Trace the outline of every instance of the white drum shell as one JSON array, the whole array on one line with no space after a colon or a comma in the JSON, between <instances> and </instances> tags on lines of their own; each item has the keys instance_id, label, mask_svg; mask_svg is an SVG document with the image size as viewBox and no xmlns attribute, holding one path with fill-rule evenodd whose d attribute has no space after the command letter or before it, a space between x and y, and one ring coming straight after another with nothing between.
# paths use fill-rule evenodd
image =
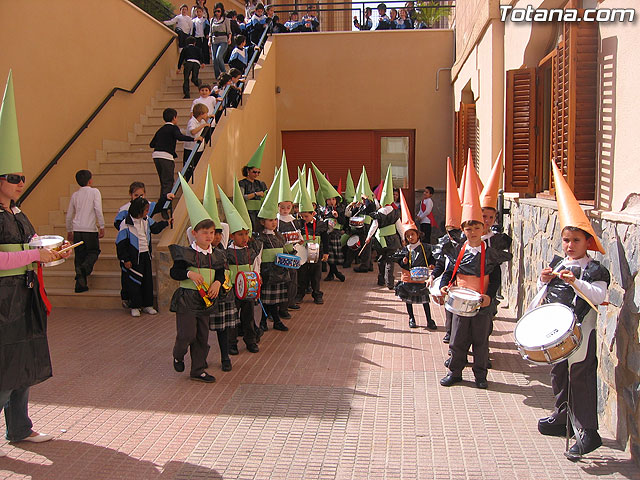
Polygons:
<instances>
[{"instance_id":1,"label":"white drum shell","mask_svg":"<svg viewBox=\"0 0 640 480\"><path fill-rule=\"evenodd\" d=\"M460 316L471 317L475 316L480 308L482 301L482 295L475 291L464 287L452 286L448 292L445 301L445 309L452 313L456 314Z\"/></svg>"},{"instance_id":2,"label":"white drum shell","mask_svg":"<svg viewBox=\"0 0 640 480\"><path fill-rule=\"evenodd\" d=\"M316 243L308 243L307 246L307 261L310 263L317 263L320 259L320 245Z\"/></svg>"},{"instance_id":3,"label":"white drum shell","mask_svg":"<svg viewBox=\"0 0 640 480\"><path fill-rule=\"evenodd\" d=\"M45 235L41 236L35 236L29 243L30 248L38 248L57 249L61 247L64 243L64 237L57 235ZM65 258L61 258L51 262L41 264L46 267L56 266L61 264L65 262Z\"/></svg>"}]
</instances>

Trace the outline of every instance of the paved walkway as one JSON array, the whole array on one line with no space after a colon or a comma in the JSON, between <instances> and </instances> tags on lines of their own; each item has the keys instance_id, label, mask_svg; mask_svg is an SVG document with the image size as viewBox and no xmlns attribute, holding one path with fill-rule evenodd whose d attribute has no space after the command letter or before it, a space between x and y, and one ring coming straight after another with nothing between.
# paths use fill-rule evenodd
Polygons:
<instances>
[{"instance_id":1,"label":"paved walkway","mask_svg":"<svg viewBox=\"0 0 640 480\"><path fill-rule=\"evenodd\" d=\"M491 342L493 364L488 391L475 389L471 370L465 369L465 383L449 388L439 386L448 347L441 341L444 331L408 330L404 306L386 289L374 286L375 276L351 273L346 283L323 283L326 302L323 307L306 302L289 322L290 333L270 331L262 339L258 355L241 350L231 373L221 373L215 336L211 336L210 371L219 379L213 386L190 381L186 374L176 374L171 367L171 349L175 328L172 314L133 319L123 311L85 311L57 309L50 318L50 339L55 377L32 389L30 409L37 430L56 434L57 439L46 444L0 445L9 455L0 459L0 478L45 480L66 479L308 479L537 479L640 479L640 471L603 429L604 446L576 465L563 457L564 439L539 436L535 422L553 403L547 367L536 367L522 360L513 345L513 318L499 318ZM444 311L434 308L437 324L444 325ZM425 324L420 308L418 322Z\"/></svg>"}]
</instances>

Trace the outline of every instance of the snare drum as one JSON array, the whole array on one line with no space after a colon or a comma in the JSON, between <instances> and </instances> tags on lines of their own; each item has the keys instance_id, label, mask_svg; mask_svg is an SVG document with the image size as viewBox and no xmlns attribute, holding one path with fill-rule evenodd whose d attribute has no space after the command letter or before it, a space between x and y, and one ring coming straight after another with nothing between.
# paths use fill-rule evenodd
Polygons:
<instances>
[{"instance_id":1,"label":"snare drum","mask_svg":"<svg viewBox=\"0 0 640 480\"><path fill-rule=\"evenodd\" d=\"M39 248L46 248L52 250L58 250L64 243L64 239L62 236L54 235L44 235L42 236L36 236L29 242L29 246L34 249ZM61 258L52 262L44 263L41 265L48 267L56 266L65 262L65 258Z\"/></svg>"},{"instance_id":2,"label":"snare drum","mask_svg":"<svg viewBox=\"0 0 640 480\"><path fill-rule=\"evenodd\" d=\"M359 236L355 235L352 235L347 241L347 246L351 249L356 251L360 249L362 245Z\"/></svg>"},{"instance_id":3,"label":"snare drum","mask_svg":"<svg viewBox=\"0 0 640 480\"><path fill-rule=\"evenodd\" d=\"M482 302L482 294L468 288L456 286L453 286L449 288L445 301L445 309L452 313L466 317L471 317L475 316Z\"/></svg>"},{"instance_id":4,"label":"snare drum","mask_svg":"<svg viewBox=\"0 0 640 480\"><path fill-rule=\"evenodd\" d=\"M410 269L410 276L412 281L419 282L426 282L429 277L429 267L414 267Z\"/></svg>"},{"instance_id":5,"label":"snare drum","mask_svg":"<svg viewBox=\"0 0 640 480\"><path fill-rule=\"evenodd\" d=\"M354 229L359 229L364 227L365 223L365 217L363 216L352 216L349 221L349 225Z\"/></svg>"},{"instance_id":6,"label":"snare drum","mask_svg":"<svg viewBox=\"0 0 640 480\"><path fill-rule=\"evenodd\" d=\"M237 273L235 284L235 290L237 298L241 300L259 298L261 287L261 279L259 274L255 271L247 272L241 272L243 271Z\"/></svg>"},{"instance_id":7,"label":"snare drum","mask_svg":"<svg viewBox=\"0 0 640 480\"><path fill-rule=\"evenodd\" d=\"M285 268L292 269L296 269L300 268L301 262L300 257L293 255L281 253L276 254L275 265Z\"/></svg>"},{"instance_id":8,"label":"snare drum","mask_svg":"<svg viewBox=\"0 0 640 480\"><path fill-rule=\"evenodd\" d=\"M553 303L540 306L528 312L517 322L514 333L516 345L523 358L537 364L554 364L564 360L580 347L582 340L582 331L572 310L563 304Z\"/></svg>"},{"instance_id":9,"label":"snare drum","mask_svg":"<svg viewBox=\"0 0 640 480\"><path fill-rule=\"evenodd\" d=\"M317 243L307 243L307 262L310 263L318 263L320 259L320 245Z\"/></svg>"}]
</instances>

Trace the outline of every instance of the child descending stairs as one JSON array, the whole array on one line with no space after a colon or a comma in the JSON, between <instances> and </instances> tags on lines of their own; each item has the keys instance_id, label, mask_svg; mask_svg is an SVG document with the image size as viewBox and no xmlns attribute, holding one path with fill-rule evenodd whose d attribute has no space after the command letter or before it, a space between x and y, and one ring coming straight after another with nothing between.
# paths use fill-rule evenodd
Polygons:
<instances>
[{"instance_id":1,"label":"child descending stairs","mask_svg":"<svg viewBox=\"0 0 640 480\"><path fill-rule=\"evenodd\" d=\"M120 293L120 267L116 254L115 240L117 232L112 223L120 207L129 201L128 188L133 181L143 181L146 187L146 198L150 201L157 201L160 190L158 176L151 155L152 149L148 146L156 130L164 124L162 113L165 108L175 108L178 113L178 125L183 131L190 116L191 103L198 95L196 87L191 85L191 99L182 99L182 78L174 73L166 80L140 120L129 134L129 142L104 139L102 150L97 151L94 159L89 161L87 167L93 174L93 186L100 190L105 221L105 236L100 241L101 252L93 272L88 278L89 292L74 293L75 273L73 255L64 264L44 269L44 277L46 290L53 307L69 307L89 309L111 309L122 308ZM69 173L69 195L59 198L59 208L49 212L49 225L38 225L37 232L41 235L48 234L66 237L65 218L71 194L78 188L73 175L75 171ZM205 64L201 70L201 81L213 84L213 67ZM183 142L178 142L176 165L176 171L182 169ZM58 168L64 165L63 157Z\"/></svg>"}]
</instances>

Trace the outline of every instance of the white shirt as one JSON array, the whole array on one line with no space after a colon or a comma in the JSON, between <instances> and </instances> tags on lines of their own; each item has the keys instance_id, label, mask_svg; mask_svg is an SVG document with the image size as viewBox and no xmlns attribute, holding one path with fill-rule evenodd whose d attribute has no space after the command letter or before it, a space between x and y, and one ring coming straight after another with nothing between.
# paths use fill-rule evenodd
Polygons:
<instances>
[{"instance_id":1,"label":"white shirt","mask_svg":"<svg viewBox=\"0 0 640 480\"><path fill-rule=\"evenodd\" d=\"M206 105L208 109L208 114L213 114L216 103L216 98L211 95L207 97L200 97L196 98L192 103L191 110L192 113L196 104L200 103Z\"/></svg>"},{"instance_id":2,"label":"white shirt","mask_svg":"<svg viewBox=\"0 0 640 480\"><path fill-rule=\"evenodd\" d=\"M433 206L433 202L431 198L427 198L422 200L419 208L417 213L417 217L420 221L420 223L424 223L429 224L431 223L430 219L427 216L432 212ZM422 208L424 204L424 212Z\"/></svg>"},{"instance_id":3,"label":"white shirt","mask_svg":"<svg viewBox=\"0 0 640 480\"><path fill-rule=\"evenodd\" d=\"M206 20L207 19L203 16L202 18L197 17L193 18L192 22L195 29L195 37L198 38L204 37L204 28Z\"/></svg>"},{"instance_id":4,"label":"white shirt","mask_svg":"<svg viewBox=\"0 0 640 480\"><path fill-rule=\"evenodd\" d=\"M471 246L467 243L465 247L465 251L471 253L475 255L480 254L481 254L482 244L476 247L473 247ZM486 242L482 242L483 244Z\"/></svg>"},{"instance_id":5,"label":"white shirt","mask_svg":"<svg viewBox=\"0 0 640 480\"><path fill-rule=\"evenodd\" d=\"M205 119L198 121L193 115L189 120L187 124L186 130L186 134L195 138L196 137L202 135L203 129L194 134L192 131L200 125L208 125ZM196 142L184 142L184 150L193 150L196 146ZM198 152L204 151L204 142L202 142L199 147Z\"/></svg>"},{"instance_id":6,"label":"white shirt","mask_svg":"<svg viewBox=\"0 0 640 480\"><path fill-rule=\"evenodd\" d=\"M179 29L183 32L189 35L191 34L193 25L193 21L190 16L180 14L176 16L173 19L162 22L166 25L172 25L176 24L177 29Z\"/></svg>"},{"instance_id":7,"label":"white shirt","mask_svg":"<svg viewBox=\"0 0 640 480\"><path fill-rule=\"evenodd\" d=\"M66 217L66 226L67 232L98 232L98 225L102 230L105 224L102 210L101 195L99 190L90 186L85 186L73 193L69 205Z\"/></svg>"},{"instance_id":8,"label":"white shirt","mask_svg":"<svg viewBox=\"0 0 640 480\"><path fill-rule=\"evenodd\" d=\"M148 243L147 234L148 221L147 217L143 218L132 218L133 222L133 228L137 238L138 238L138 251L141 253L149 251L149 247Z\"/></svg>"},{"instance_id":9,"label":"white shirt","mask_svg":"<svg viewBox=\"0 0 640 480\"><path fill-rule=\"evenodd\" d=\"M206 255L208 255L212 254L212 249L213 251L211 244L209 245L208 249L205 250L198 246L196 242L194 240L191 244L191 248L192 248L196 251L202 253Z\"/></svg>"}]
</instances>

